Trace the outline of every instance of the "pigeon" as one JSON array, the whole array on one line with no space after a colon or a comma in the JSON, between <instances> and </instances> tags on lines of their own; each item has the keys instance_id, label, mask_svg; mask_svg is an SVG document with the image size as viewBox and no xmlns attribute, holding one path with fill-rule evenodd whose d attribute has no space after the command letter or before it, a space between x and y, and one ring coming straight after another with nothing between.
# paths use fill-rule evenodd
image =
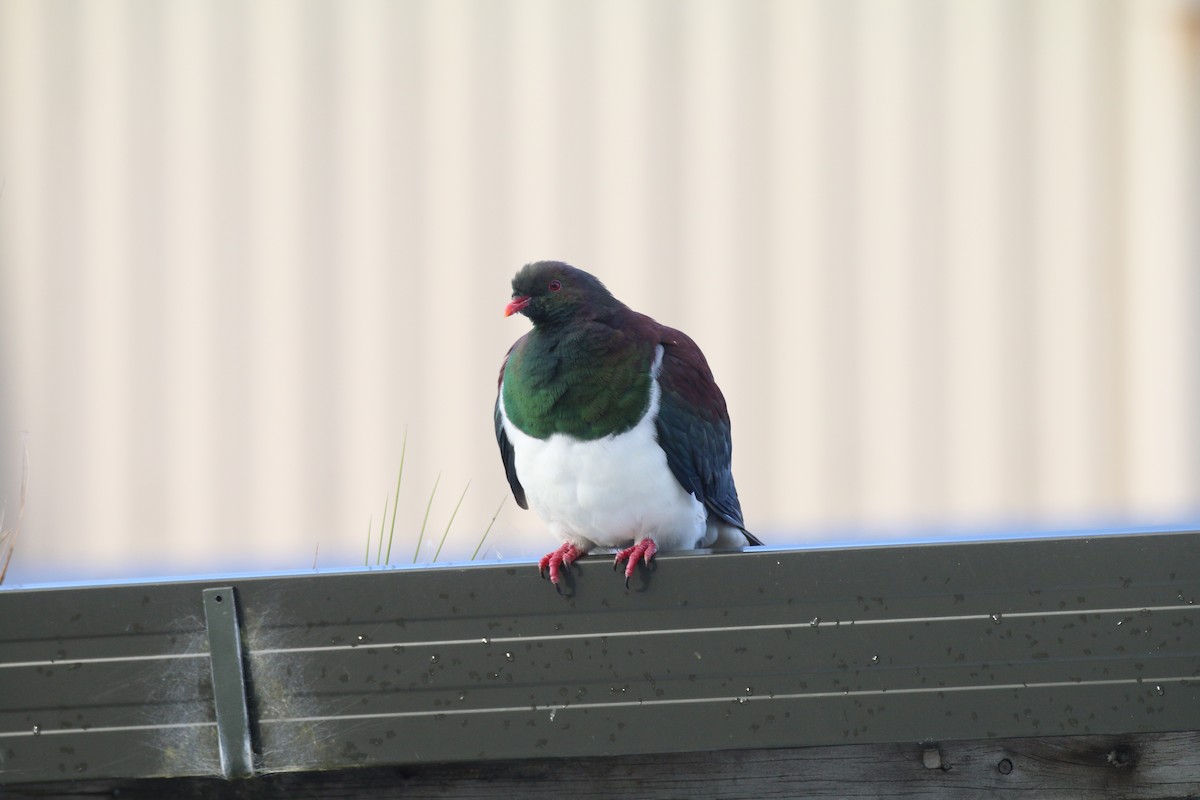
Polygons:
<instances>
[{"instance_id":1,"label":"pigeon","mask_svg":"<svg viewBox=\"0 0 1200 800\"><path fill-rule=\"evenodd\" d=\"M688 336L622 304L593 275L558 261L539 261L525 265L512 280L513 293L504 315L525 314L533 328L511 346L501 367L494 411L495 432L509 485L518 504L537 513L562 545L539 561L539 572L557 587L573 562L597 547L616 549L614 570L624 563L626 587L640 560L648 569L656 551L762 545L746 528L731 469L731 429L725 400L699 347Z\"/></svg>"}]
</instances>

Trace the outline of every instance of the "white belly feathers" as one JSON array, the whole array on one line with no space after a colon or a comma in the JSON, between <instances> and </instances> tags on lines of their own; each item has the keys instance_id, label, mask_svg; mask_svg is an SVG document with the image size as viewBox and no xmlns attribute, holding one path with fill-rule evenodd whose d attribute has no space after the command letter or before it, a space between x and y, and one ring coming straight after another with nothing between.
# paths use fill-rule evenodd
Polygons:
<instances>
[{"instance_id":1,"label":"white belly feathers","mask_svg":"<svg viewBox=\"0 0 1200 800\"><path fill-rule=\"evenodd\" d=\"M660 404L661 390L657 378L664 351L660 344L651 371L651 396L647 411L630 431L586 442L561 433L542 441L517 430L504 412L501 391L501 409L506 434L514 448L516 472L530 506L548 526L553 534L586 550L595 547L617 547L652 536L661 549L687 549L707 545L707 509L680 486L669 469L664 451L657 443L655 422Z\"/></svg>"}]
</instances>

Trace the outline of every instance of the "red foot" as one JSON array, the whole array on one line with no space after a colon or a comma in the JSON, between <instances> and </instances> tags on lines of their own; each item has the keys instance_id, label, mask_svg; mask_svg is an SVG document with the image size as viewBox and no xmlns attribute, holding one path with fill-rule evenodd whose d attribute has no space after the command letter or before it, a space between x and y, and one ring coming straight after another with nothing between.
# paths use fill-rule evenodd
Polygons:
<instances>
[{"instance_id":1,"label":"red foot","mask_svg":"<svg viewBox=\"0 0 1200 800\"><path fill-rule=\"evenodd\" d=\"M562 569L569 568L572 562L587 554L574 545L568 542L563 544L559 548L543 557L539 563L539 572L544 578L548 572L550 582L557 586L560 582L560 574Z\"/></svg>"},{"instance_id":2,"label":"red foot","mask_svg":"<svg viewBox=\"0 0 1200 800\"><path fill-rule=\"evenodd\" d=\"M634 572L638 561L642 560L647 567L659 548L652 538L645 538L632 546L621 550L617 552L614 563L614 571L623 560L628 562L625 571L626 586L628 587L629 580Z\"/></svg>"}]
</instances>

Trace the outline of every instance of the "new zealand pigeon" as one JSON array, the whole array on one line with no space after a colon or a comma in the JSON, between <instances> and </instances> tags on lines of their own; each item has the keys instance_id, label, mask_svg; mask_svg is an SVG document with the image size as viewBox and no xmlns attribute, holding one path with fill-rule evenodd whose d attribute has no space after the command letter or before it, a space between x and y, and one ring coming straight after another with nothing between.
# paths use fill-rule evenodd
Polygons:
<instances>
[{"instance_id":1,"label":"new zealand pigeon","mask_svg":"<svg viewBox=\"0 0 1200 800\"><path fill-rule=\"evenodd\" d=\"M514 276L512 296L504 315L525 314L534 326L511 347L501 368L494 416L496 436L509 483L520 507L534 510L564 544L540 560L539 570L557 586L563 569L595 547L618 548L613 568L625 561L626 584L641 559L647 566L658 550L761 545L746 529L731 470L731 435L726 403L698 346L687 336L621 304L593 275L560 262L543 261L527 264Z\"/></svg>"}]
</instances>

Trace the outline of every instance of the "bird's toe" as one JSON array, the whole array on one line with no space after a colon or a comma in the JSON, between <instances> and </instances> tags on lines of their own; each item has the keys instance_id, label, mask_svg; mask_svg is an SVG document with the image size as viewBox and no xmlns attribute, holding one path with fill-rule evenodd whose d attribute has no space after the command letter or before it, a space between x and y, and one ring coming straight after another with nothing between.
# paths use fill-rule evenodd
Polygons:
<instances>
[{"instance_id":1,"label":"bird's toe","mask_svg":"<svg viewBox=\"0 0 1200 800\"><path fill-rule=\"evenodd\" d=\"M648 567L658 549L656 542L651 538L645 538L631 546L617 552L614 561L614 571L620 564L625 563L625 582L627 587L639 561L641 561Z\"/></svg>"},{"instance_id":2,"label":"bird's toe","mask_svg":"<svg viewBox=\"0 0 1200 800\"><path fill-rule=\"evenodd\" d=\"M548 576L550 582L558 588L561 578L562 570L569 568L571 564L586 553L572 543L564 543L561 547L543 557L539 562L539 574L544 578Z\"/></svg>"}]
</instances>

